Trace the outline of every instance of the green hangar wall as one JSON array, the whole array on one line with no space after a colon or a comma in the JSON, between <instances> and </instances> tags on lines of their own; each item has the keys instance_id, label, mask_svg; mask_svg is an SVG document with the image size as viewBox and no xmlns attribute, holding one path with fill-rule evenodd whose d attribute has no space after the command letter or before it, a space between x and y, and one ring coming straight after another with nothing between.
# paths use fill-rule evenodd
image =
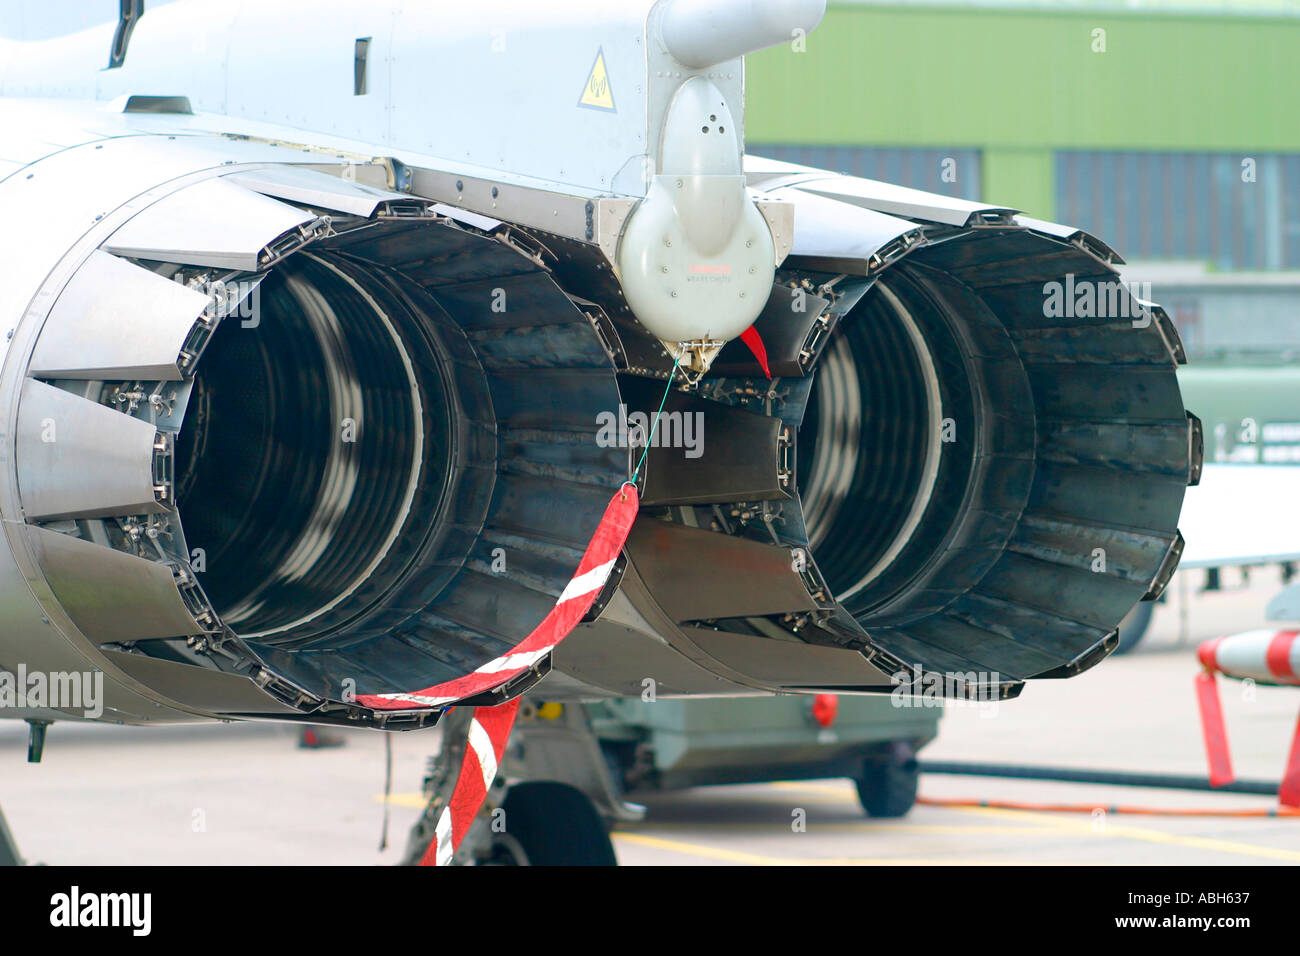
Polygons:
<instances>
[{"instance_id":1,"label":"green hangar wall","mask_svg":"<svg viewBox=\"0 0 1300 956\"><path fill-rule=\"evenodd\" d=\"M1046 3L1025 1L993 4L833 2L821 27L798 44L762 52L747 58L747 135L750 151L806 162L822 157L847 172L887 179L889 161L915 167L908 184L1005 203L1042 218L1061 219L1119 239L1120 252L1162 259L1201 259L1220 269L1300 268L1300 9L1280 2L1196 3ZM1110 210L1116 193L1137 205L1129 222ZM1197 237L1212 231L1223 234L1222 240Z\"/></svg>"}]
</instances>

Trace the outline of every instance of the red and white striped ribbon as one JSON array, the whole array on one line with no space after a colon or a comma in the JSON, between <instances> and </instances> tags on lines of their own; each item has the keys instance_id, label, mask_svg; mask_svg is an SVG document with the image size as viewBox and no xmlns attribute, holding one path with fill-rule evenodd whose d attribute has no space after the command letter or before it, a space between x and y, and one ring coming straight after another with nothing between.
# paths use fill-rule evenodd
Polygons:
<instances>
[{"instance_id":1,"label":"red and white striped ribbon","mask_svg":"<svg viewBox=\"0 0 1300 956\"><path fill-rule=\"evenodd\" d=\"M627 483L613 495L575 573L544 620L529 635L512 649L464 676L410 693L358 695L356 700L364 706L386 710L454 706L457 702L497 689L545 658L586 615L606 582L628 536L638 511L638 496L634 485ZM451 798L438 820L434 837L420 864L424 865L447 865L481 806L496 773L518 709L518 698L494 707L476 707L462 766Z\"/></svg>"},{"instance_id":2,"label":"red and white striped ribbon","mask_svg":"<svg viewBox=\"0 0 1300 956\"><path fill-rule=\"evenodd\" d=\"M421 866L445 866L451 864L455 849L459 846L478 812L495 777L514 723L520 700L516 698L502 705L476 708L469 730L467 745L457 781L451 798L440 814L433 838L420 861Z\"/></svg>"}]
</instances>

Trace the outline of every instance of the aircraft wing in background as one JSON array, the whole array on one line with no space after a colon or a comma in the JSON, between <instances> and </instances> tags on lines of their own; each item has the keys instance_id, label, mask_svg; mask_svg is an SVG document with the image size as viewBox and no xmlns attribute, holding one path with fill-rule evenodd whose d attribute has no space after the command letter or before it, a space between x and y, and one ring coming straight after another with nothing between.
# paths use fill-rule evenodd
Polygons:
<instances>
[{"instance_id":1,"label":"aircraft wing in background","mask_svg":"<svg viewBox=\"0 0 1300 956\"><path fill-rule=\"evenodd\" d=\"M1300 490L1300 466L1281 466L1206 464L1199 485L1188 488L1179 525L1186 543L1180 565L1181 569L1265 564L1300 560L1300 508L1296 505Z\"/></svg>"}]
</instances>

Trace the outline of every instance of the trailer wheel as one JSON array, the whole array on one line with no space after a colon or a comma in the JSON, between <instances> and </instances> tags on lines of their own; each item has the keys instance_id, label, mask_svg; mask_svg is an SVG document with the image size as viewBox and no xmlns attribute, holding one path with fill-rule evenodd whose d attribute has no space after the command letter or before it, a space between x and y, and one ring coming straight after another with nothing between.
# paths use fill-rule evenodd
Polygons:
<instances>
[{"instance_id":1,"label":"trailer wheel","mask_svg":"<svg viewBox=\"0 0 1300 956\"><path fill-rule=\"evenodd\" d=\"M1149 628L1156 602L1152 601L1139 601L1119 624L1119 642L1114 652L1116 655L1128 653L1134 649L1142 639Z\"/></svg>"},{"instance_id":2,"label":"trailer wheel","mask_svg":"<svg viewBox=\"0 0 1300 956\"><path fill-rule=\"evenodd\" d=\"M615 866L617 862L605 824L589 799L579 790L566 784L548 781L519 783L510 788L503 803L505 814L505 832L494 847L493 862L509 865L555 866Z\"/></svg>"},{"instance_id":3,"label":"trailer wheel","mask_svg":"<svg viewBox=\"0 0 1300 956\"><path fill-rule=\"evenodd\" d=\"M905 816L914 805L917 796L919 777L919 767L913 745L906 741L895 741L887 753L867 760L862 775L855 780L859 800L866 814L872 817L893 818Z\"/></svg>"}]
</instances>

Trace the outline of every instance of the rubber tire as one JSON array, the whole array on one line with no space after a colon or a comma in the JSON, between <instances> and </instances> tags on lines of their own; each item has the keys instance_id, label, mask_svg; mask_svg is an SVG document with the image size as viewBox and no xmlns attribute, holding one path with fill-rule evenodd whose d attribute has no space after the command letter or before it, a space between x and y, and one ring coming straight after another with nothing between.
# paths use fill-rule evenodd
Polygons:
<instances>
[{"instance_id":1,"label":"rubber tire","mask_svg":"<svg viewBox=\"0 0 1300 956\"><path fill-rule=\"evenodd\" d=\"M881 818L896 818L904 816L911 810L916 800L919 781L919 767L913 746L907 742L896 742L891 753L881 759L869 759L864 766L863 775L854 780L860 802L867 816Z\"/></svg>"},{"instance_id":2,"label":"rubber tire","mask_svg":"<svg viewBox=\"0 0 1300 956\"><path fill-rule=\"evenodd\" d=\"M1125 654L1135 649L1149 628L1157 601L1139 601L1119 624L1119 642L1114 652L1115 655Z\"/></svg>"},{"instance_id":3,"label":"rubber tire","mask_svg":"<svg viewBox=\"0 0 1300 956\"><path fill-rule=\"evenodd\" d=\"M517 842L527 856L528 866L616 866L617 860L604 822L589 799L579 790L566 784L548 781L523 782L511 787L504 802L506 832Z\"/></svg>"}]
</instances>

